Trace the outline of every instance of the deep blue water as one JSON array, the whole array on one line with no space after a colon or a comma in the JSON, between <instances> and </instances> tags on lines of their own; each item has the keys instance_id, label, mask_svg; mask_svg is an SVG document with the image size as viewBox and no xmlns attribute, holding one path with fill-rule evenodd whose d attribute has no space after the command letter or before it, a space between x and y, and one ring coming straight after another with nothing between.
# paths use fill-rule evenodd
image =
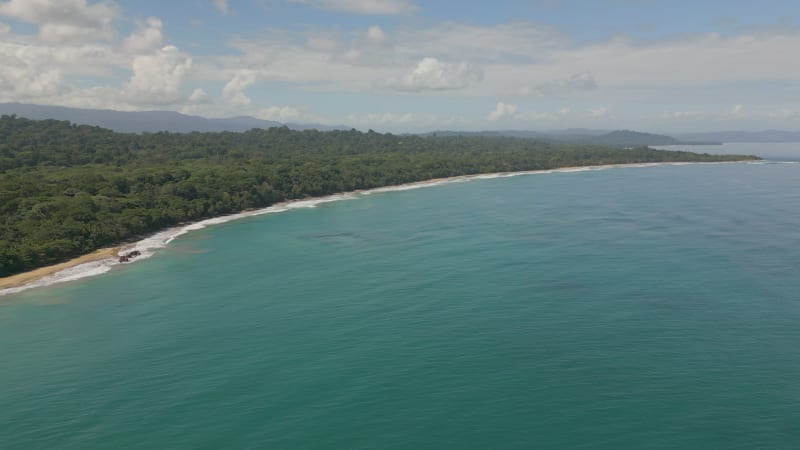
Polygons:
<instances>
[{"instance_id":1,"label":"deep blue water","mask_svg":"<svg viewBox=\"0 0 800 450\"><path fill-rule=\"evenodd\" d=\"M0 297L0 449L252 448L611 448L795 448L800 436L800 164L725 164L645 167L487 179L383 194L231 222L185 235L152 258L97 277Z\"/></svg>"}]
</instances>

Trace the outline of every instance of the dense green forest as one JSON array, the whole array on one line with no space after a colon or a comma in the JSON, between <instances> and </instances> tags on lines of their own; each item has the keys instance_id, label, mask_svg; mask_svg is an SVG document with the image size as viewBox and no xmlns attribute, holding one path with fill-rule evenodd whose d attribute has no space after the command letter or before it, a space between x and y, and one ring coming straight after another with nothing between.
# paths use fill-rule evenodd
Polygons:
<instances>
[{"instance_id":1,"label":"dense green forest","mask_svg":"<svg viewBox=\"0 0 800 450\"><path fill-rule=\"evenodd\" d=\"M126 134L89 126L77 126L65 121L36 121L4 115L0 119L0 277L43 266L185 222L268 205L285 200L467 174L543 169L571 166L625 163L681 161L724 161L750 159L755 157L723 156L642 148L626 149L504 137L425 136L397 135L355 131L293 131L286 128L256 129L242 133L166 133Z\"/></svg>"}]
</instances>

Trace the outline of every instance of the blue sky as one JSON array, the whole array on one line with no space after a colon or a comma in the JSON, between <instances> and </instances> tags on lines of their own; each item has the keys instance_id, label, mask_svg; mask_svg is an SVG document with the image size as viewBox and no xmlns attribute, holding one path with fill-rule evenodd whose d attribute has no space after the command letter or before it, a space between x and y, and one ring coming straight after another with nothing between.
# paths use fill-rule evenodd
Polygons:
<instances>
[{"instance_id":1,"label":"blue sky","mask_svg":"<svg viewBox=\"0 0 800 450\"><path fill-rule=\"evenodd\" d=\"M397 132L442 129L482 130L487 129L626 128L662 132L732 129L800 128L800 2L784 0L745 1L573 0L505 1L333 0L115 0L0 0L0 101L128 110L171 110L211 117L250 115L275 121L317 123Z\"/></svg>"}]
</instances>

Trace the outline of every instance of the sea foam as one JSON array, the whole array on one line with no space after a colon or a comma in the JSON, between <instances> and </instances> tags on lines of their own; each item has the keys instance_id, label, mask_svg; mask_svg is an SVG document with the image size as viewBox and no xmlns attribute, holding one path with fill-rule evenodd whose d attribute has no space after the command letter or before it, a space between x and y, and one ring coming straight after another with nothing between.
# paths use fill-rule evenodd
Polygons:
<instances>
[{"instance_id":1,"label":"sea foam","mask_svg":"<svg viewBox=\"0 0 800 450\"><path fill-rule=\"evenodd\" d=\"M554 169L467 175L423 181L336 194L320 197L281 202L265 208L206 219L182 226L170 228L156 233L134 243L122 246L118 256L134 251L139 251L141 255L125 263L120 263L117 258L109 258L80 264L57 272L24 285L0 290L0 296L17 293L33 288L42 287L64 282L76 280L106 273L118 266L135 263L153 256L160 249L164 248L177 238L190 232L244 218L289 211L296 209L313 208L321 204L345 200L350 200L374 194L403 191L437 186L445 184L528 175L560 173L574 173L622 168L637 168L670 165L705 164L724 164L726 163L644 163L573 167Z\"/></svg>"}]
</instances>

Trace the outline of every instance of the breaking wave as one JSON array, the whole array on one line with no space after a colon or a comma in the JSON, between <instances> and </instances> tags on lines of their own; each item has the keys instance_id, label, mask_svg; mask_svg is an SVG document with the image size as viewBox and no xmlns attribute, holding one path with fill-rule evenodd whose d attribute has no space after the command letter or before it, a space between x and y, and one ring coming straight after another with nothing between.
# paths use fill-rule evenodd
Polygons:
<instances>
[{"instance_id":1,"label":"breaking wave","mask_svg":"<svg viewBox=\"0 0 800 450\"><path fill-rule=\"evenodd\" d=\"M282 202L268 207L203 220L193 223L160 231L135 243L122 246L118 255L139 251L141 255L126 263L120 263L117 258L108 258L84 263L67 268L24 285L4 289L0 289L0 296L17 293L30 289L90 277L108 272L117 266L135 263L153 256L157 250L164 248L177 238L190 232L244 218L305 208L313 208L321 204L345 200L350 200L374 194L409 190L436 186L453 183L539 174L587 172L620 168L636 168L669 165L708 164L727 164L726 162L718 163L677 163L645 163L574 167L555 169L468 175L423 181L336 194L327 196Z\"/></svg>"}]
</instances>

